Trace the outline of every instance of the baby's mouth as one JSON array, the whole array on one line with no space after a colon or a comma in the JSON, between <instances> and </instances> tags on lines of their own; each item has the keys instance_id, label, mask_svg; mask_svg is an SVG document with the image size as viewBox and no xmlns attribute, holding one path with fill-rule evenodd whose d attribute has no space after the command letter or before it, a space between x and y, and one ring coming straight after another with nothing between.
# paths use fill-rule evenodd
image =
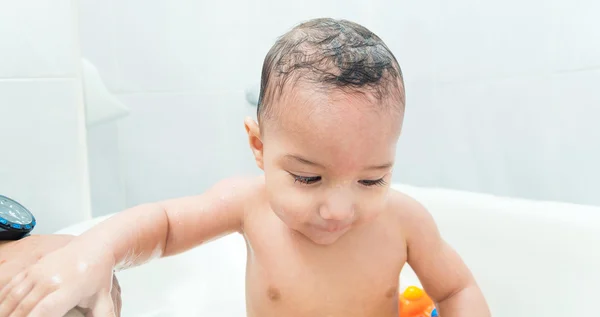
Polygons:
<instances>
[{"instance_id":1,"label":"baby's mouth","mask_svg":"<svg viewBox=\"0 0 600 317\"><path fill-rule=\"evenodd\" d=\"M351 224L335 223L331 224L329 224L321 226L317 226L317 225L314 226L317 230L331 233L335 233L343 231L347 229L351 226Z\"/></svg>"}]
</instances>

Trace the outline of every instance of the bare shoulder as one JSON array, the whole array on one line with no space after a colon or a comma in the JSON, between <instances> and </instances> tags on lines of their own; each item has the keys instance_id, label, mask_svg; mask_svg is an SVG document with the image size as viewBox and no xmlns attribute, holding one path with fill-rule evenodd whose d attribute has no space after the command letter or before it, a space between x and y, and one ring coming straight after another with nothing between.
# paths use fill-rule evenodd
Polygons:
<instances>
[{"instance_id":1,"label":"bare shoulder","mask_svg":"<svg viewBox=\"0 0 600 317\"><path fill-rule=\"evenodd\" d=\"M217 183L212 189L217 192L221 199L221 202L227 203L228 202L237 205L237 210L243 210L244 218L249 210L253 210L256 205L261 204L264 200L265 187L264 176L247 176L245 177L235 177L224 179Z\"/></svg>"},{"instance_id":2,"label":"bare shoulder","mask_svg":"<svg viewBox=\"0 0 600 317\"><path fill-rule=\"evenodd\" d=\"M194 216L201 217L205 215L215 214L231 216L232 220L237 218L241 221L247 208L260 198L264 185L261 177L231 177L219 181L201 194L171 199L157 203L164 209L170 211L174 211L173 216L180 214L184 211ZM220 219L225 217L217 217Z\"/></svg>"},{"instance_id":3,"label":"bare shoulder","mask_svg":"<svg viewBox=\"0 0 600 317\"><path fill-rule=\"evenodd\" d=\"M224 179L215 184L213 188L218 191L223 191L230 192L244 196L252 196L260 192L264 189L264 176L245 176L243 177L233 177Z\"/></svg>"},{"instance_id":4,"label":"bare shoulder","mask_svg":"<svg viewBox=\"0 0 600 317\"><path fill-rule=\"evenodd\" d=\"M261 197L264 192L264 176L245 176L243 177L233 177L224 179L215 184L210 190L212 192L220 196L221 200L237 204L247 204Z\"/></svg>"},{"instance_id":5,"label":"bare shoulder","mask_svg":"<svg viewBox=\"0 0 600 317\"><path fill-rule=\"evenodd\" d=\"M415 199L397 190L391 189L390 192L390 197L388 206L391 212L392 212L398 216L403 220L417 219L429 216L429 213L425 207L419 202Z\"/></svg>"},{"instance_id":6,"label":"bare shoulder","mask_svg":"<svg viewBox=\"0 0 600 317\"><path fill-rule=\"evenodd\" d=\"M390 214L397 220L399 225L402 229L408 239L410 235L421 234L428 232L435 231L435 224L433 218L427 209L419 202L415 199L407 195L396 190L391 189L389 202L388 206Z\"/></svg>"}]
</instances>

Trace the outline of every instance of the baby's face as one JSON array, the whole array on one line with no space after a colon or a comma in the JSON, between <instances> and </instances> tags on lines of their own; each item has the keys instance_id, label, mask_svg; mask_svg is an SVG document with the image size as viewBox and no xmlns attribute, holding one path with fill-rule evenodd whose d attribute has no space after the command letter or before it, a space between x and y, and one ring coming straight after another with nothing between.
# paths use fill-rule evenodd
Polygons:
<instances>
[{"instance_id":1,"label":"baby's face","mask_svg":"<svg viewBox=\"0 0 600 317\"><path fill-rule=\"evenodd\" d=\"M306 89L281 100L287 104L273 105L285 107L285 111L264 123L262 129L262 150L258 151L253 147L259 164L264 170L267 191L272 209L288 227L302 234L317 244L331 244L353 227L371 221L383 211L386 204L397 142L402 123L402 114L393 111L373 98L362 95L333 92L325 95Z\"/></svg>"}]
</instances>

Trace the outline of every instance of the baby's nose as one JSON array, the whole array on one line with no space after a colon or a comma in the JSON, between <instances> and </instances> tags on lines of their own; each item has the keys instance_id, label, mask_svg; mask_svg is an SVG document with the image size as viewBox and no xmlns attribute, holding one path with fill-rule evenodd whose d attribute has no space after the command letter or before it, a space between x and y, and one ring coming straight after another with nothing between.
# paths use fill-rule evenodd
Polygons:
<instances>
[{"instance_id":1,"label":"baby's nose","mask_svg":"<svg viewBox=\"0 0 600 317\"><path fill-rule=\"evenodd\" d=\"M344 221L349 219L354 216L354 209L352 203L348 201L344 202L330 202L321 206L319 210L319 214L323 219L333 221Z\"/></svg>"}]
</instances>

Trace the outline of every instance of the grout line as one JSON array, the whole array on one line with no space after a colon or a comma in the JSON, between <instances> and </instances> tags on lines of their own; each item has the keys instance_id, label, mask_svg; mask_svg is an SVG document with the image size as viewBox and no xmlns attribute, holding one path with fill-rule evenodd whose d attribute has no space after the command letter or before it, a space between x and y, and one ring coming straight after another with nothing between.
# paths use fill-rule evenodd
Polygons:
<instances>
[{"instance_id":1,"label":"grout line","mask_svg":"<svg viewBox=\"0 0 600 317\"><path fill-rule=\"evenodd\" d=\"M218 95L228 93L245 93L245 89L232 89L230 90L179 90L167 91L169 90L163 91L113 91L112 93L117 96L140 95Z\"/></svg>"},{"instance_id":2,"label":"grout line","mask_svg":"<svg viewBox=\"0 0 600 317\"><path fill-rule=\"evenodd\" d=\"M17 82L28 81L50 81L71 80L76 80L78 79L77 75L72 75L74 76L64 77L0 77L0 82L17 81Z\"/></svg>"},{"instance_id":3,"label":"grout line","mask_svg":"<svg viewBox=\"0 0 600 317\"><path fill-rule=\"evenodd\" d=\"M126 155L124 150L123 131L122 122L117 121L114 124L116 130L117 156L117 168L118 180L120 188L120 193L119 198L121 201L120 208L124 210L130 207L130 197L131 193L128 189L128 176L127 172L128 168L128 163Z\"/></svg>"},{"instance_id":4,"label":"grout line","mask_svg":"<svg viewBox=\"0 0 600 317\"><path fill-rule=\"evenodd\" d=\"M476 78L453 79L447 80L438 80L432 79L431 81L441 85L448 86L466 84L484 84L489 82L493 82L516 79L527 79L547 77L558 75L563 75L582 72L600 70L600 65L594 65L585 67L559 70L551 69L543 71L523 73L519 73L504 75L491 76ZM410 80L406 81L410 83Z\"/></svg>"},{"instance_id":5,"label":"grout line","mask_svg":"<svg viewBox=\"0 0 600 317\"><path fill-rule=\"evenodd\" d=\"M76 86L77 98L76 102L77 106L79 147L81 161L80 164L80 172L79 176L82 183L82 191L81 195L82 201L81 211L85 220L93 218L93 210L91 192L91 187L88 138L86 115L85 93L84 89L83 80L81 45L79 35L79 0L70 0L71 32L71 39L73 43L73 55L75 60L76 70Z\"/></svg>"},{"instance_id":6,"label":"grout line","mask_svg":"<svg viewBox=\"0 0 600 317\"><path fill-rule=\"evenodd\" d=\"M558 70L554 73L559 74L564 74L581 72L590 71L600 70L600 65L591 65L593 66L588 66L584 67L571 69Z\"/></svg>"}]
</instances>

